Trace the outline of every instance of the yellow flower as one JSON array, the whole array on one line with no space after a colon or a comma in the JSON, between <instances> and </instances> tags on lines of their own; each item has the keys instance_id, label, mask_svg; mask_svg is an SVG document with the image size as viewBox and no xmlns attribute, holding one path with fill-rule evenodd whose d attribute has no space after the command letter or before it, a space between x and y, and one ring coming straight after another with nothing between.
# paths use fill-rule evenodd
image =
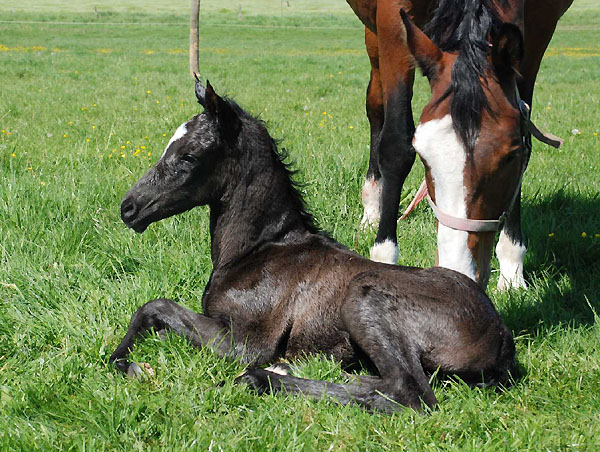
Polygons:
<instances>
[{"instance_id":1,"label":"yellow flower","mask_svg":"<svg viewBox=\"0 0 600 452\"><path fill-rule=\"evenodd\" d=\"M112 152L111 155L110 153L108 157L110 158L114 157L113 156Z\"/></svg>"},{"instance_id":2,"label":"yellow flower","mask_svg":"<svg viewBox=\"0 0 600 452\"><path fill-rule=\"evenodd\" d=\"M596 132L593 133L594 136L598 136L598 133Z\"/></svg>"},{"instance_id":3,"label":"yellow flower","mask_svg":"<svg viewBox=\"0 0 600 452\"><path fill-rule=\"evenodd\" d=\"M130 141L126 141L127 146L129 143L130 145Z\"/></svg>"},{"instance_id":4,"label":"yellow flower","mask_svg":"<svg viewBox=\"0 0 600 452\"><path fill-rule=\"evenodd\" d=\"M11 155L12 157L16 157L16 153L13 152Z\"/></svg>"},{"instance_id":5,"label":"yellow flower","mask_svg":"<svg viewBox=\"0 0 600 452\"><path fill-rule=\"evenodd\" d=\"M86 138L86 142L90 142L90 138Z\"/></svg>"},{"instance_id":6,"label":"yellow flower","mask_svg":"<svg viewBox=\"0 0 600 452\"><path fill-rule=\"evenodd\" d=\"M166 137L166 133L163 133L162 136L165 137Z\"/></svg>"},{"instance_id":7,"label":"yellow flower","mask_svg":"<svg viewBox=\"0 0 600 452\"><path fill-rule=\"evenodd\" d=\"M29 166L28 169L29 171L33 171L33 170L32 166Z\"/></svg>"},{"instance_id":8,"label":"yellow flower","mask_svg":"<svg viewBox=\"0 0 600 452\"><path fill-rule=\"evenodd\" d=\"M597 233L593 236L596 238L600 238L600 233Z\"/></svg>"},{"instance_id":9,"label":"yellow flower","mask_svg":"<svg viewBox=\"0 0 600 452\"><path fill-rule=\"evenodd\" d=\"M349 127L350 131L351 130L354 128L351 124Z\"/></svg>"},{"instance_id":10,"label":"yellow flower","mask_svg":"<svg viewBox=\"0 0 600 452\"><path fill-rule=\"evenodd\" d=\"M148 137L146 134L145 139L149 139L149 135Z\"/></svg>"},{"instance_id":11,"label":"yellow flower","mask_svg":"<svg viewBox=\"0 0 600 452\"><path fill-rule=\"evenodd\" d=\"M4 134L6 133L6 130L4 129L3 128L1 132Z\"/></svg>"},{"instance_id":12,"label":"yellow flower","mask_svg":"<svg viewBox=\"0 0 600 452\"><path fill-rule=\"evenodd\" d=\"M95 107L98 105L95 103L93 103L92 106Z\"/></svg>"},{"instance_id":13,"label":"yellow flower","mask_svg":"<svg viewBox=\"0 0 600 452\"><path fill-rule=\"evenodd\" d=\"M96 130L97 126L96 128L96 125L93 125L92 128L94 130Z\"/></svg>"},{"instance_id":14,"label":"yellow flower","mask_svg":"<svg viewBox=\"0 0 600 452\"><path fill-rule=\"evenodd\" d=\"M553 232L552 232L547 235L550 237L554 237L555 233Z\"/></svg>"},{"instance_id":15,"label":"yellow flower","mask_svg":"<svg viewBox=\"0 0 600 452\"><path fill-rule=\"evenodd\" d=\"M327 112L325 111L324 110L323 115L327 115Z\"/></svg>"},{"instance_id":16,"label":"yellow flower","mask_svg":"<svg viewBox=\"0 0 600 452\"><path fill-rule=\"evenodd\" d=\"M153 153L149 152L147 154L148 157L152 156L152 154Z\"/></svg>"},{"instance_id":17,"label":"yellow flower","mask_svg":"<svg viewBox=\"0 0 600 452\"><path fill-rule=\"evenodd\" d=\"M68 134L63 134L63 137L66 138L68 137Z\"/></svg>"},{"instance_id":18,"label":"yellow flower","mask_svg":"<svg viewBox=\"0 0 600 452\"><path fill-rule=\"evenodd\" d=\"M88 107L85 106L81 107L81 111L85 111L87 108Z\"/></svg>"},{"instance_id":19,"label":"yellow flower","mask_svg":"<svg viewBox=\"0 0 600 452\"><path fill-rule=\"evenodd\" d=\"M120 147L121 149L125 149L127 147L125 145L121 145Z\"/></svg>"},{"instance_id":20,"label":"yellow flower","mask_svg":"<svg viewBox=\"0 0 600 452\"><path fill-rule=\"evenodd\" d=\"M145 150L146 148L143 144L141 147L142 150Z\"/></svg>"},{"instance_id":21,"label":"yellow flower","mask_svg":"<svg viewBox=\"0 0 600 452\"><path fill-rule=\"evenodd\" d=\"M68 124L70 126L74 125L73 124L73 121L69 121Z\"/></svg>"},{"instance_id":22,"label":"yellow flower","mask_svg":"<svg viewBox=\"0 0 600 452\"><path fill-rule=\"evenodd\" d=\"M147 94L151 94L153 92L151 90L147 90Z\"/></svg>"},{"instance_id":23,"label":"yellow flower","mask_svg":"<svg viewBox=\"0 0 600 452\"><path fill-rule=\"evenodd\" d=\"M161 102L158 100L156 100L156 104L159 104Z\"/></svg>"},{"instance_id":24,"label":"yellow flower","mask_svg":"<svg viewBox=\"0 0 600 452\"><path fill-rule=\"evenodd\" d=\"M587 237L587 233L586 232L582 232L581 235L582 238L586 238Z\"/></svg>"}]
</instances>

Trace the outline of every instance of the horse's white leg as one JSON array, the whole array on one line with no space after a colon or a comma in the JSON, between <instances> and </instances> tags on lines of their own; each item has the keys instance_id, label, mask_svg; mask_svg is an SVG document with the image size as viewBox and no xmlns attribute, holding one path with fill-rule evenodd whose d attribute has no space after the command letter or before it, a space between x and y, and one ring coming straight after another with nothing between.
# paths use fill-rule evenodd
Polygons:
<instances>
[{"instance_id":1,"label":"horse's white leg","mask_svg":"<svg viewBox=\"0 0 600 452\"><path fill-rule=\"evenodd\" d=\"M521 243L514 242L502 229L496 248L496 254L498 258L500 267L500 276L497 288L502 291L512 288L528 288L523 275L523 264L526 251L526 247Z\"/></svg>"},{"instance_id":2,"label":"horse's white leg","mask_svg":"<svg viewBox=\"0 0 600 452\"><path fill-rule=\"evenodd\" d=\"M382 191L382 186L381 179L377 180L372 176L366 179L362 189L362 200L364 211L361 221L361 227L374 227L378 225L380 217L380 203Z\"/></svg>"}]
</instances>

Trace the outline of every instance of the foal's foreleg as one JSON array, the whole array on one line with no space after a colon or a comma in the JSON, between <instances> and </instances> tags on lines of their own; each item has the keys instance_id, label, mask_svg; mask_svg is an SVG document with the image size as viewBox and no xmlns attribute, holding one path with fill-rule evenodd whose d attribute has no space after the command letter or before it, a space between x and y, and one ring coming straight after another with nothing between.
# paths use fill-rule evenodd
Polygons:
<instances>
[{"instance_id":1,"label":"foal's foreleg","mask_svg":"<svg viewBox=\"0 0 600 452\"><path fill-rule=\"evenodd\" d=\"M143 333L153 329L160 333L173 332L187 339L195 346L200 347L209 346L221 355L226 355L232 352L231 343L225 326L216 320L187 309L168 299L157 299L147 303L138 309L132 318L127 332L116 350L109 358L109 362L115 364L117 368L132 377L137 376L141 371L138 365L127 360L128 355L133 347L134 340Z\"/></svg>"}]
</instances>

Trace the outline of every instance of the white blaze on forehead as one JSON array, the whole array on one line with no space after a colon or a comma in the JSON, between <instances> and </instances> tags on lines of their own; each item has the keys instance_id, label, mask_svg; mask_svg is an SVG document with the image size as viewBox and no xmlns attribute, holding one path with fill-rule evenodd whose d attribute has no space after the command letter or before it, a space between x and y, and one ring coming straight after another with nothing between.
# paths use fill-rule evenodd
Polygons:
<instances>
[{"instance_id":1,"label":"white blaze on forehead","mask_svg":"<svg viewBox=\"0 0 600 452\"><path fill-rule=\"evenodd\" d=\"M451 115L447 115L442 118L419 124L415 132L414 147L416 151L429 167L435 188L435 202L442 211L458 218L467 218L466 211L466 189L464 185L464 171L466 160L466 151L462 143L454 130ZM438 231L438 251L439 265L458 271L475 280L475 263L468 246L468 233L464 231L458 231L447 227L439 222Z\"/></svg>"},{"instance_id":2,"label":"white blaze on forehead","mask_svg":"<svg viewBox=\"0 0 600 452\"><path fill-rule=\"evenodd\" d=\"M184 136L187 132L186 123L181 124L177 129L174 134L169 141L160 159L162 159L171 145L173 143Z\"/></svg>"}]
</instances>

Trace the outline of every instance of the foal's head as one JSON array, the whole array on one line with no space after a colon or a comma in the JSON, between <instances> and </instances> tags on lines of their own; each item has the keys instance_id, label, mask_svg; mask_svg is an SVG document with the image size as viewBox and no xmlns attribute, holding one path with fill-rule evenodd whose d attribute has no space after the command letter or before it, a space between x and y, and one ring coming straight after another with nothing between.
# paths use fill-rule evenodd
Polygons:
<instances>
[{"instance_id":1,"label":"foal's head","mask_svg":"<svg viewBox=\"0 0 600 452\"><path fill-rule=\"evenodd\" d=\"M204 87L199 83L196 83L196 95L200 104L204 106L205 111L179 126L158 162L148 171L126 195L122 202L121 213L123 221L137 232L143 232L151 223L188 210L196 206L208 204L222 197L228 181L235 177L235 167L232 162L239 159L237 151L239 137L245 116L244 112L232 102L219 97L209 83Z\"/></svg>"},{"instance_id":2,"label":"foal's head","mask_svg":"<svg viewBox=\"0 0 600 452\"><path fill-rule=\"evenodd\" d=\"M523 146L520 114L516 94L516 69L524 52L520 30L516 26L505 24L492 28L477 40L469 43L469 36L463 36L455 49L445 52L412 23L403 10L402 16L406 29L408 46L421 70L429 80L432 94L428 104L424 108L414 137L414 146L426 168L426 182L433 203L443 214L438 216L438 264L461 272L476 280L485 287L489 277L489 267L495 231L481 231L461 219L498 220L509 209L519 188L521 175L528 158ZM444 221L444 213L449 217L459 221ZM452 40L449 35L439 39L447 42ZM475 29L467 33L478 33Z\"/></svg>"}]
</instances>

